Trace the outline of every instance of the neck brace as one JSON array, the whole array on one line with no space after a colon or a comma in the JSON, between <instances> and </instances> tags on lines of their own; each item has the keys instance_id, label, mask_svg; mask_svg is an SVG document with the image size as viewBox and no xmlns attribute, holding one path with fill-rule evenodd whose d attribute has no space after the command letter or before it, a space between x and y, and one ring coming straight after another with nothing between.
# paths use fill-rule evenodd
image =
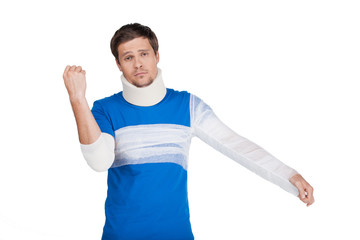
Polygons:
<instances>
[{"instance_id":1,"label":"neck brace","mask_svg":"<svg viewBox=\"0 0 360 240\"><path fill-rule=\"evenodd\" d=\"M137 87L127 81L123 74L121 77L123 88L123 96L126 101L134 105L141 106L152 106L160 102L164 98L166 94L166 89L162 77L161 69L158 68L158 72L156 77L152 83L148 86L144 87Z\"/></svg>"}]
</instances>

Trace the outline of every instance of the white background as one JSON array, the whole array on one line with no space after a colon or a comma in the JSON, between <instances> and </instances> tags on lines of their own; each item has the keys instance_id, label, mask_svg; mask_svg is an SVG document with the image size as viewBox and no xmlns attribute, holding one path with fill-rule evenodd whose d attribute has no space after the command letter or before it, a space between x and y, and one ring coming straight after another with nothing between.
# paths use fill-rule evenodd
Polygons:
<instances>
[{"instance_id":1,"label":"white background","mask_svg":"<svg viewBox=\"0 0 360 240\"><path fill-rule=\"evenodd\" d=\"M194 93L208 103L223 121L241 135L253 141L302 174L315 189L315 204L308 208L297 198L261 178L194 138L191 147L188 174L190 212L194 235L197 240L226 239L360 239L359 226L360 203L359 184L359 121L360 8L358 1L293 1L289 0L215 1L101 1L63 1L2 1L0 5L1 116L0 189L0 240L33 239L39 240L100 239L104 222L104 203L106 195L106 173L96 173L87 166L79 147L75 122L62 77L66 65L81 65L87 72L87 98L89 103L122 90L120 75L109 47L111 37L118 28L127 23L138 22L148 26L157 34L160 45L160 66L167 87Z\"/></svg>"}]
</instances>

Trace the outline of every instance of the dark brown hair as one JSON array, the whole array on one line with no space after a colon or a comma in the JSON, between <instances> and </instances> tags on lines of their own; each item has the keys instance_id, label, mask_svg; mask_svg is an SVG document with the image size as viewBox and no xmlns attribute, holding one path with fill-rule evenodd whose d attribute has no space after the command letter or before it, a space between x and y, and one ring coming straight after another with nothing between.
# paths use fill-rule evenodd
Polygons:
<instances>
[{"instance_id":1,"label":"dark brown hair","mask_svg":"<svg viewBox=\"0 0 360 240\"><path fill-rule=\"evenodd\" d=\"M118 46L122 43L132 40L135 38L142 37L147 38L155 53L156 54L158 50L159 47L157 38L155 34L149 27L142 25L138 23L131 23L133 24L128 24L123 26L115 32L115 33L111 40L110 45L112 53L114 56L117 62L119 63L118 52Z\"/></svg>"}]
</instances>

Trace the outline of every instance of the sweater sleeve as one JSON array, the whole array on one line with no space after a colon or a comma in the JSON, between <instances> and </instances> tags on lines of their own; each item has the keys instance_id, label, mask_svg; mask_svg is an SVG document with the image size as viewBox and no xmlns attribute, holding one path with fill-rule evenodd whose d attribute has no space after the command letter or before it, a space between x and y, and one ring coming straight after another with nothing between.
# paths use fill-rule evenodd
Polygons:
<instances>
[{"instance_id":1,"label":"sweater sleeve","mask_svg":"<svg viewBox=\"0 0 360 240\"><path fill-rule=\"evenodd\" d=\"M190 95L190 102L191 126L193 130L193 135L198 137L203 141L212 147L263 178L277 185L288 192L296 196L299 194L297 188L290 183L289 179L297 173L295 170L284 164L258 145L239 135L227 126L218 118L210 107L195 95Z\"/></svg>"}]
</instances>

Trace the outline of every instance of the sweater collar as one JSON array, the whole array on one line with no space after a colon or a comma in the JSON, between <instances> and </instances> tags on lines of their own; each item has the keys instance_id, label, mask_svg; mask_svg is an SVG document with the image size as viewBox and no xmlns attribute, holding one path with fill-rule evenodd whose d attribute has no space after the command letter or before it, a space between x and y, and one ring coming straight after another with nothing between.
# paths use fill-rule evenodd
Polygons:
<instances>
[{"instance_id":1,"label":"sweater collar","mask_svg":"<svg viewBox=\"0 0 360 240\"><path fill-rule=\"evenodd\" d=\"M127 81L123 74L121 77L123 88L123 96L126 101L134 105L141 106L152 106L160 102L165 96L167 91L163 82L161 69L158 68L158 72L156 77L153 82L149 85L145 87L137 87Z\"/></svg>"}]
</instances>

